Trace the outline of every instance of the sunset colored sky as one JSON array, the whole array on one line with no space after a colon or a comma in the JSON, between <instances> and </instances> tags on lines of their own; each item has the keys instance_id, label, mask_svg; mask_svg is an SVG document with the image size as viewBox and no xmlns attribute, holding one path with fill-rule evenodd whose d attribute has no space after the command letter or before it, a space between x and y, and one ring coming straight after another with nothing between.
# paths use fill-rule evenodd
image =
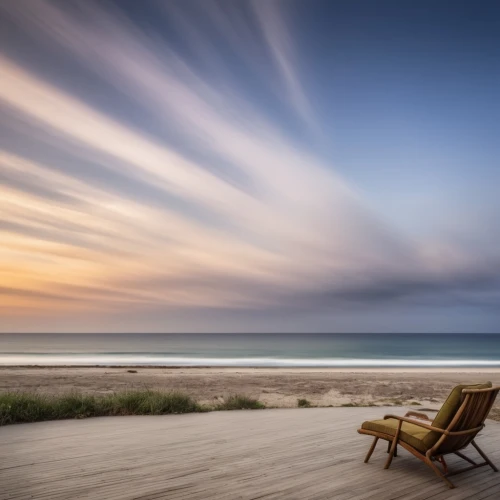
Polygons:
<instances>
[{"instance_id":1,"label":"sunset colored sky","mask_svg":"<svg viewBox=\"0 0 500 500\"><path fill-rule=\"evenodd\" d=\"M286 1L140 0L0 0L0 332L224 332L229 331L366 332L500 332L500 2L445 1L293 0Z\"/></svg>"}]
</instances>

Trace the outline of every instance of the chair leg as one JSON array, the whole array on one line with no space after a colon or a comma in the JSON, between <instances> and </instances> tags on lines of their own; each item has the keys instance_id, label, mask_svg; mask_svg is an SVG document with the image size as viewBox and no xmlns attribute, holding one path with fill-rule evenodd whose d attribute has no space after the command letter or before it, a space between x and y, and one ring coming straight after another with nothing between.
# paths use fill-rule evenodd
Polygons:
<instances>
[{"instance_id":1,"label":"chair leg","mask_svg":"<svg viewBox=\"0 0 500 500\"><path fill-rule=\"evenodd\" d=\"M369 450L365 458L364 463L368 463L369 460L374 450L379 439L379 437L375 437Z\"/></svg>"},{"instance_id":2,"label":"chair leg","mask_svg":"<svg viewBox=\"0 0 500 500\"><path fill-rule=\"evenodd\" d=\"M443 469L444 475L447 475L448 473L448 467L445 459L443 455L441 455L436 457L436 461L437 461L442 465Z\"/></svg>"},{"instance_id":3,"label":"chair leg","mask_svg":"<svg viewBox=\"0 0 500 500\"><path fill-rule=\"evenodd\" d=\"M398 436L396 434L396 436L393 440L390 448L389 455L385 464L384 469L388 469L390 467L392 460L395 455L396 450L397 446L397 440Z\"/></svg>"},{"instance_id":4,"label":"chair leg","mask_svg":"<svg viewBox=\"0 0 500 500\"><path fill-rule=\"evenodd\" d=\"M453 453L458 456L464 460L470 463L475 466L479 465L474 461L460 452L458 451L457 451Z\"/></svg>"},{"instance_id":5,"label":"chair leg","mask_svg":"<svg viewBox=\"0 0 500 500\"><path fill-rule=\"evenodd\" d=\"M388 441L387 449L387 453L390 453L390 451L392 443L391 441ZM394 450L394 455L392 456L396 457L398 456L397 449L397 444Z\"/></svg>"},{"instance_id":6,"label":"chair leg","mask_svg":"<svg viewBox=\"0 0 500 500\"><path fill-rule=\"evenodd\" d=\"M433 462L429 457L426 457L425 462L435 473L438 477L442 479L448 486L451 489L455 488L455 485L444 476L439 469Z\"/></svg>"},{"instance_id":7,"label":"chair leg","mask_svg":"<svg viewBox=\"0 0 500 500\"><path fill-rule=\"evenodd\" d=\"M487 456L479 447L475 442L473 439L471 443L473 446L478 452L488 465L496 472L498 472L498 470L496 466L491 462Z\"/></svg>"}]
</instances>

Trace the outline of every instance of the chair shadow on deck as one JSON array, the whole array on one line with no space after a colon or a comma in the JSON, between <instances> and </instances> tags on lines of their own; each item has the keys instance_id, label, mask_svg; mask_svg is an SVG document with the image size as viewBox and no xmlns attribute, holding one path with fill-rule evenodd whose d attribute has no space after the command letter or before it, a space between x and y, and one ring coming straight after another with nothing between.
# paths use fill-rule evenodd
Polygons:
<instances>
[{"instance_id":1,"label":"chair shadow on deck","mask_svg":"<svg viewBox=\"0 0 500 500\"><path fill-rule=\"evenodd\" d=\"M386 415L382 420L365 421L357 432L375 437L364 460L367 464L380 438L388 442L388 457L384 467L386 470L390 467L393 457L397 455L397 446L400 445L428 466L451 488L455 487L448 477L485 466L491 467L493 471L498 472L496 467L481 449L475 441L477 434L484 428L486 419L500 389L489 383L474 385L460 385L454 388L432 422L425 414L411 411L404 416ZM454 454L471 465L450 472L444 456ZM478 463L461 452L470 445L475 448L484 461Z\"/></svg>"}]
</instances>

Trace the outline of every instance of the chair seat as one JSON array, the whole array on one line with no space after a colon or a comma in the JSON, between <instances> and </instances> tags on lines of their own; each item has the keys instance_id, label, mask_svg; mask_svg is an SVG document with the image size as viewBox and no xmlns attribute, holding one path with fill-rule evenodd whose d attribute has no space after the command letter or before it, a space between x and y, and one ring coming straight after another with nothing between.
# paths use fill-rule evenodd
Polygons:
<instances>
[{"instance_id":1,"label":"chair seat","mask_svg":"<svg viewBox=\"0 0 500 500\"><path fill-rule=\"evenodd\" d=\"M403 422L399 436L400 440L408 444L424 454L429 449L426 445L424 441L431 431L411 423ZM397 430L399 422L398 420L391 418L378 420L366 421L362 424L361 428L367 431L371 431L386 434L390 436L394 436Z\"/></svg>"}]
</instances>

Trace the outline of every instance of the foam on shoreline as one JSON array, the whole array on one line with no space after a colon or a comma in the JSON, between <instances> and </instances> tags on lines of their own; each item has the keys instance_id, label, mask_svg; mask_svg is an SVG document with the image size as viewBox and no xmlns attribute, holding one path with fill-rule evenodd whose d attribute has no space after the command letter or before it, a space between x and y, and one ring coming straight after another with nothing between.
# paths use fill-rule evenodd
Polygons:
<instances>
[{"instance_id":1,"label":"foam on shoreline","mask_svg":"<svg viewBox=\"0 0 500 500\"><path fill-rule=\"evenodd\" d=\"M87 354L8 354L0 355L0 366L140 366L163 367L210 367L285 368L337 368L341 369L366 368L393 369L420 368L424 369L435 368L466 368L483 369L500 368L500 360L468 359L376 359L362 358L358 359L342 358L282 358L260 357L222 358L170 356L141 354Z\"/></svg>"}]
</instances>

